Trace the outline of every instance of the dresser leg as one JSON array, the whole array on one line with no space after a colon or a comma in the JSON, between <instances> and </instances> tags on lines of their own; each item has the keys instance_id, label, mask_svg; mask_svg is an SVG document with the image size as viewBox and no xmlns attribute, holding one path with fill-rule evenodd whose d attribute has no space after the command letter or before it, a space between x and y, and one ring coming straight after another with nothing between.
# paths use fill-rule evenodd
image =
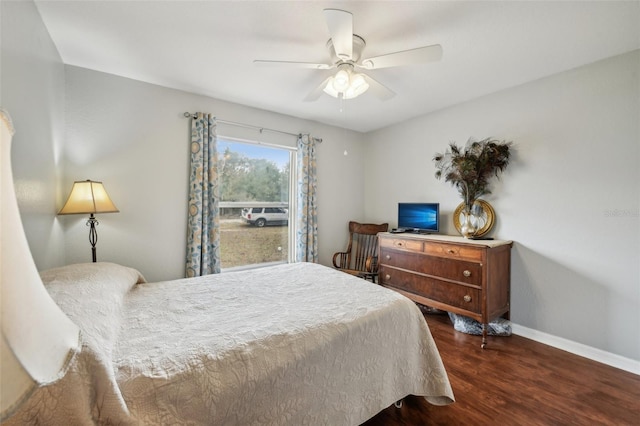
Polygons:
<instances>
[{"instance_id":1,"label":"dresser leg","mask_svg":"<svg viewBox=\"0 0 640 426\"><path fill-rule=\"evenodd\" d=\"M481 348L484 349L486 348L487 336L487 324L483 323L482 326L482 341Z\"/></svg>"}]
</instances>

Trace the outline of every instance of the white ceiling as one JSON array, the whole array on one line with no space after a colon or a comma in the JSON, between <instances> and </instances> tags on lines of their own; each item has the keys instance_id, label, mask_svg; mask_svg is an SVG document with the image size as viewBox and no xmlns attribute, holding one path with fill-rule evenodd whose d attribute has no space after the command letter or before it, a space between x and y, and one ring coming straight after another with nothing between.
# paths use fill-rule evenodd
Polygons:
<instances>
[{"instance_id":1,"label":"white ceiling","mask_svg":"<svg viewBox=\"0 0 640 426\"><path fill-rule=\"evenodd\" d=\"M346 1L338 2L316 1L71 1L36 0L37 6L64 63L209 96L215 98L364 132L376 129L471 99L609 57L640 48L640 1L554 1ZM303 98L332 72L327 70L266 68L254 66L254 58L326 63L329 59L325 45L329 37L322 10L329 7L351 11L354 16L354 32L366 40L365 57L434 44L442 45L443 57L440 62L370 71L370 75L397 93L395 98L382 102L369 93L345 102L344 111L340 113L338 100L325 95L315 102L303 102Z\"/></svg>"}]
</instances>

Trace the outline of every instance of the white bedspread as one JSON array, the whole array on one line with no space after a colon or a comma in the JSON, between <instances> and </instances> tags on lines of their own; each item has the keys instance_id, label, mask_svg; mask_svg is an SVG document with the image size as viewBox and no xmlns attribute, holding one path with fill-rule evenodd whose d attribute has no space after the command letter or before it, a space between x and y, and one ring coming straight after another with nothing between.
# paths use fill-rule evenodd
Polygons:
<instances>
[{"instance_id":1,"label":"white bedspread","mask_svg":"<svg viewBox=\"0 0 640 426\"><path fill-rule=\"evenodd\" d=\"M167 282L118 285L109 282L94 286L94 296L104 299L103 288L112 286L121 297L107 296L109 308L98 308L101 302L80 303L73 285L53 282L47 287L63 309L82 329L85 346L70 374L82 377L71 385L64 384L67 377L53 386L63 386L65 391L36 392L42 403L25 408L16 418L27 413L40 416L44 405L65 403L63 393L78 392L83 406L67 412L65 416L76 415L107 423L251 425L358 425L397 400L409 394L423 395L435 405L453 402L453 394L444 368L425 321L416 305L401 295L371 283L319 265L299 263ZM98 379L85 376L93 374L94 363L100 366ZM118 265L98 264L97 268L117 269ZM57 422L56 409L44 414Z\"/></svg>"}]
</instances>

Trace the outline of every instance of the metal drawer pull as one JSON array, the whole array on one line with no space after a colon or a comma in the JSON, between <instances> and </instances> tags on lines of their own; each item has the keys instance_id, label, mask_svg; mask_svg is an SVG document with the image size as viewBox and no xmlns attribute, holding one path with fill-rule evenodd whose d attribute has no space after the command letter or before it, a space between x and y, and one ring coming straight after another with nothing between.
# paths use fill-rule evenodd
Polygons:
<instances>
[{"instance_id":1,"label":"metal drawer pull","mask_svg":"<svg viewBox=\"0 0 640 426\"><path fill-rule=\"evenodd\" d=\"M464 301L466 302L470 302L471 300L471 296L469 295L465 295L463 298Z\"/></svg>"},{"instance_id":2,"label":"metal drawer pull","mask_svg":"<svg viewBox=\"0 0 640 426\"><path fill-rule=\"evenodd\" d=\"M469 270L465 270L464 269L463 274L465 277L469 277L471 276L471 272Z\"/></svg>"},{"instance_id":3,"label":"metal drawer pull","mask_svg":"<svg viewBox=\"0 0 640 426\"><path fill-rule=\"evenodd\" d=\"M457 252L453 249L449 249L446 251L450 254L454 254Z\"/></svg>"},{"instance_id":4,"label":"metal drawer pull","mask_svg":"<svg viewBox=\"0 0 640 426\"><path fill-rule=\"evenodd\" d=\"M385 256L386 260L390 260L391 256L389 255L387 255Z\"/></svg>"},{"instance_id":5,"label":"metal drawer pull","mask_svg":"<svg viewBox=\"0 0 640 426\"><path fill-rule=\"evenodd\" d=\"M385 280L390 280L390 278L391 278L389 274L388 274L386 275L385 276Z\"/></svg>"}]
</instances>

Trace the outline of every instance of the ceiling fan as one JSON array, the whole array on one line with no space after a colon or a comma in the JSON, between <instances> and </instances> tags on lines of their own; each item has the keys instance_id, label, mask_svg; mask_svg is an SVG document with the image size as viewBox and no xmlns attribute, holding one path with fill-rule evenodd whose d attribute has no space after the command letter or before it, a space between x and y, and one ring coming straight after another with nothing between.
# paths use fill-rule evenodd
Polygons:
<instances>
[{"instance_id":1,"label":"ceiling fan","mask_svg":"<svg viewBox=\"0 0 640 426\"><path fill-rule=\"evenodd\" d=\"M367 43L363 38L353 33L353 15L347 11L336 9L324 9L323 13L331 36L327 43L327 47L332 61L327 64L290 61L266 60L254 60L254 64L261 66L280 66L299 68L308 68L322 70L337 68L337 72L325 80L306 96L305 101L315 101L324 93L340 99L352 99L369 90L379 98L383 100L388 100L395 96L394 92L367 74L358 71L363 70L375 70L384 68L417 64L440 60L442 56L442 47L438 44L411 49L363 59L361 55Z\"/></svg>"}]
</instances>

